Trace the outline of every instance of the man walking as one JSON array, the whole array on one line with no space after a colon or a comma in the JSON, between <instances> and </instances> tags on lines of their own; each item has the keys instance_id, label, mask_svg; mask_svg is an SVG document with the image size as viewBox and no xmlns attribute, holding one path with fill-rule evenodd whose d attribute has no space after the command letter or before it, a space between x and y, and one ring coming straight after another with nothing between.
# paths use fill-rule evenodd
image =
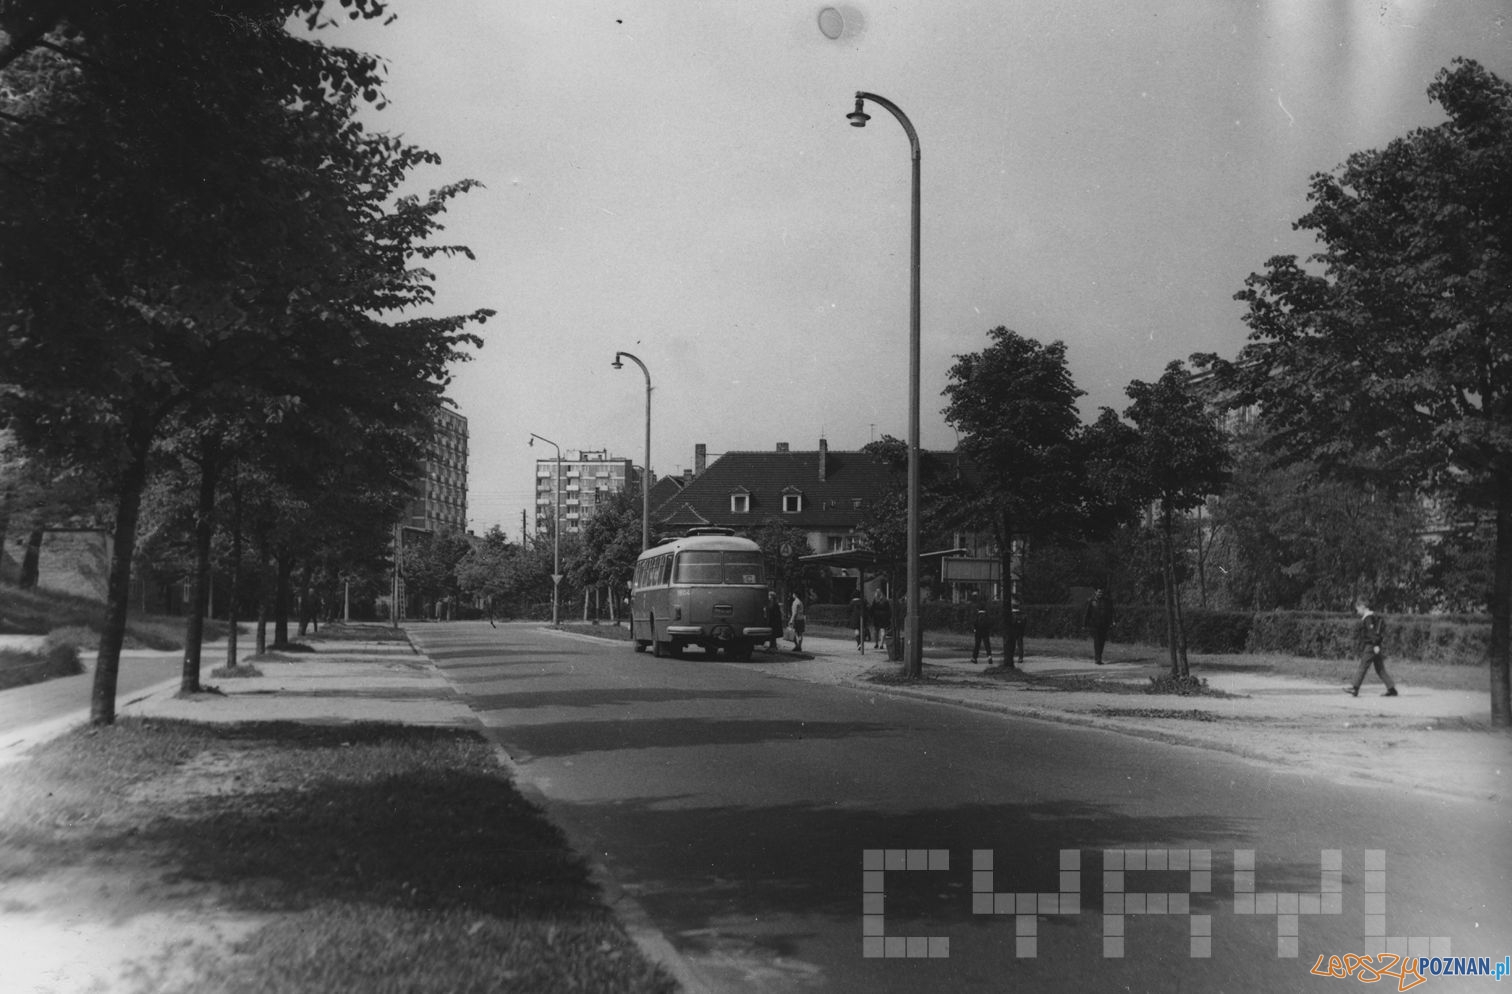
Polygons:
<instances>
[{"instance_id":1,"label":"man walking","mask_svg":"<svg viewBox=\"0 0 1512 994\"><path fill-rule=\"evenodd\" d=\"M985 609L978 609L973 625L974 643L971 662L978 663L979 651L985 648L987 666L993 666L991 639L991 621ZM1010 650L1009 648L1011 662L1011 647Z\"/></svg>"},{"instance_id":2,"label":"man walking","mask_svg":"<svg viewBox=\"0 0 1512 994\"><path fill-rule=\"evenodd\" d=\"M1112 601L1103 587L1098 587L1086 605L1084 615L1085 626L1090 630L1093 643L1095 665L1103 665L1103 652L1114 618L1114 610Z\"/></svg>"},{"instance_id":3,"label":"man walking","mask_svg":"<svg viewBox=\"0 0 1512 994\"><path fill-rule=\"evenodd\" d=\"M1398 696L1398 692L1384 666L1383 644L1385 627L1383 618L1372 611L1364 601L1356 603L1356 609L1361 617L1358 632L1361 655L1361 660L1351 687L1346 691L1357 698L1361 684L1372 667L1386 686L1385 696L1390 697Z\"/></svg>"},{"instance_id":4,"label":"man walking","mask_svg":"<svg viewBox=\"0 0 1512 994\"><path fill-rule=\"evenodd\" d=\"M795 590L790 606L790 625L793 630L794 651L801 651L803 638L806 626L804 602Z\"/></svg>"}]
</instances>

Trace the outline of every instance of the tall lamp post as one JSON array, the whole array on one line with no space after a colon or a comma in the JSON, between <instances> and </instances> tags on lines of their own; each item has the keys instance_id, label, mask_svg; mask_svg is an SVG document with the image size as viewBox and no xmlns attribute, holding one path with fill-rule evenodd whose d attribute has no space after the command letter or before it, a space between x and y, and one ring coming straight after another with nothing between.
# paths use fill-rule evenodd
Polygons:
<instances>
[{"instance_id":1,"label":"tall lamp post","mask_svg":"<svg viewBox=\"0 0 1512 994\"><path fill-rule=\"evenodd\" d=\"M642 551L650 548L650 482L651 434L651 405L652 385L648 369L640 359L631 353L617 351L611 367L618 369L623 368L622 358L629 359L639 366L645 376L646 388L645 449L642 485L643 498Z\"/></svg>"},{"instance_id":2,"label":"tall lamp post","mask_svg":"<svg viewBox=\"0 0 1512 994\"><path fill-rule=\"evenodd\" d=\"M553 524L553 574L552 621L554 627L559 627L559 586L562 578L559 552L560 544L562 485L561 464L561 450L557 443L535 433L530 433L530 440L527 444L532 447L535 440L551 445L556 451L556 476L554 488L555 496L555 518Z\"/></svg>"},{"instance_id":3,"label":"tall lamp post","mask_svg":"<svg viewBox=\"0 0 1512 994\"><path fill-rule=\"evenodd\" d=\"M920 147L916 131L902 110L886 98L863 91L856 91L854 111L846 115L853 127L862 128L871 117L862 110L864 102L869 100L890 112L902 126L910 142L912 169L911 219L911 250L908 453L907 474L907 563L905 601L905 674L916 678L922 674L922 647L920 637L920 578L919 573L920 507L919 456L920 402Z\"/></svg>"}]
</instances>

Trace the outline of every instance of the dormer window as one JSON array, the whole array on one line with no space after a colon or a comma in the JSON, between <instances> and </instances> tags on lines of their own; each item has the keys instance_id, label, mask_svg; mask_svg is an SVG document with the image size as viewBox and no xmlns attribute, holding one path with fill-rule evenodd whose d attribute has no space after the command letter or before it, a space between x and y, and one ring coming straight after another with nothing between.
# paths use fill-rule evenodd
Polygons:
<instances>
[{"instance_id":1,"label":"dormer window","mask_svg":"<svg viewBox=\"0 0 1512 994\"><path fill-rule=\"evenodd\" d=\"M731 513L749 513L750 509L750 498L749 491L742 487L731 491L730 498L730 509Z\"/></svg>"},{"instance_id":2,"label":"dormer window","mask_svg":"<svg viewBox=\"0 0 1512 994\"><path fill-rule=\"evenodd\" d=\"M787 487L782 494L782 511L786 514L800 513L803 508L803 493L795 487Z\"/></svg>"}]
</instances>

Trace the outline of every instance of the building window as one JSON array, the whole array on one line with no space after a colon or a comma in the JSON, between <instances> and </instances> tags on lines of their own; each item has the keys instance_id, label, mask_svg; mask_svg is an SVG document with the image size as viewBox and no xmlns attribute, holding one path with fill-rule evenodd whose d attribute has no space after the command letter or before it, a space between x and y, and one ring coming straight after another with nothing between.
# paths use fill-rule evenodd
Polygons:
<instances>
[{"instance_id":1,"label":"building window","mask_svg":"<svg viewBox=\"0 0 1512 994\"><path fill-rule=\"evenodd\" d=\"M730 496L730 509L731 513L750 513L749 492L739 491L737 492L732 492Z\"/></svg>"},{"instance_id":2,"label":"building window","mask_svg":"<svg viewBox=\"0 0 1512 994\"><path fill-rule=\"evenodd\" d=\"M783 513L799 513L802 509L802 494L795 492L783 493Z\"/></svg>"}]
</instances>

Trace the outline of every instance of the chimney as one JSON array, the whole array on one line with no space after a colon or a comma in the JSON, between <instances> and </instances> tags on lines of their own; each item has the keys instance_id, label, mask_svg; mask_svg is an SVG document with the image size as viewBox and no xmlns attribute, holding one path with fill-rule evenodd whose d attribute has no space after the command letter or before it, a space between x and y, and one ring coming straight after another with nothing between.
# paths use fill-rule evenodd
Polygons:
<instances>
[{"instance_id":1,"label":"chimney","mask_svg":"<svg viewBox=\"0 0 1512 994\"><path fill-rule=\"evenodd\" d=\"M684 468L682 477L684 485L685 485L693 480L694 476L693 470Z\"/></svg>"},{"instance_id":2,"label":"chimney","mask_svg":"<svg viewBox=\"0 0 1512 994\"><path fill-rule=\"evenodd\" d=\"M781 453L785 453L789 452L789 443L785 442L778 442L776 445L776 452Z\"/></svg>"},{"instance_id":3,"label":"chimney","mask_svg":"<svg viewBox=\"0 0 1512 994\"><path fill-rule=\"evenodd\" d=\"M707 444L698 442L695 446L694 476L701 476L704 472L706 468L707 452Z\"/></svg>"},{"instance_id":4,"label":"chimney","mask_svg":"<svg viewBox=\"0 0 1512 994\"><path fill-rule=\"evenodd\" d=\"M826 482L828 448L826 439L822 437L819 441L818 476L820 482Z\"/></svg>"}]
</instances>

